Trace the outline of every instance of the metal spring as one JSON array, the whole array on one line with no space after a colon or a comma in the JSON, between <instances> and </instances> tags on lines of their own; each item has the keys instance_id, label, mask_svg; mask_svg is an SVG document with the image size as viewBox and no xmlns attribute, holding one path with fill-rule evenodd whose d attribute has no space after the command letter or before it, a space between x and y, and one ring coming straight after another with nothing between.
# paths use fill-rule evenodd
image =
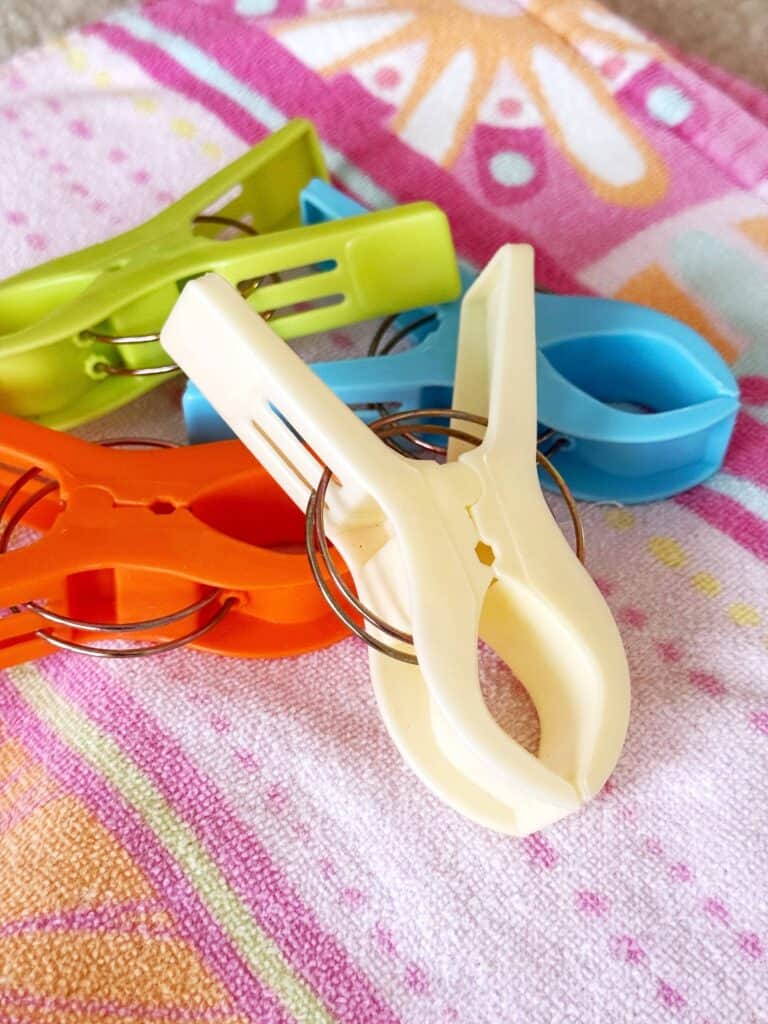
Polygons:
<instances>
[{"instance_id":1,"label":"metal spring","mask_svg":"<svg viewBox=\"0 0 768 1024\"><path fill-rule=\"evenodd\" d=\"M379 325L369 345L367 357L385 356L391 354L398 344L407 338L418 328L437 319L436 312L422 316L396 331L392 337L385 340L387 333L397 318L397 314L387 317ZM537 444L551 442L547 448L541 451L549 459L568 444L568 438L552 429L545 429L538 435ZM444 454L445 450L444 445L434 444L411 432L403 435L415 448L437 455ZM374 402L370 407L378 411L382 417L390 414L396 407ZM536 293L557 294L546 289L536 286Z\"/></svg>"},{"instance_id":2,"label":"metal spring","mask_svg":"<svg viewBox=\"0 0 768 1024\"><path fill-rule=\"evenodd\" d=\"M326 466L315 490L310 495L306 510L305 541L312 574L324 598L336 615L357 636L376 650L399 661L414 665L419 664L415 654L384 642L358 623L332 590L331 580L347 605L351 606L365 621L392 639L413 647L413 636L387 623L361 601L346 584L332 559L325 530L324 513L327 490L333 476L332 471ZM369 426L388 445L411 457L425 457L402 451L394 442L395 438L409 437L415 425L405 426L406 421L424 417L446 419L471 423L486 428L488 423L485 417L452 409L426 409L394 413L383 417ZM537 450L536 461L552 478L566 501L575 531L577 556L583 563L585 553L584 532L576 501L562 476L545 455ZM459 439L474 445L480 445L482 438L453 426L434 423L419 424L418 431Z\"/></svg>"},{"instance_id":3,"label":"metal spring","mask_svg":"<svg viewBox=\"0 0 768 1024\"><path fill-rule=\"evenodd\" d=\"M114 366L104 361L93 364L93 371L111 376L136 377L170 374L178 370L177 364L171 363L154 367L133 368L124 366ZM89 329L81 332L82 338L102 343L116 345L132 345L152 343L160 343L160 332L126 335L113 335ZM234 228L251 237L257 236L259 232L243 221L217 214L200 214L193 219L193 224L217 224ZM275 273L239 281L237 287L244 299L249 298L265 280L271 279L280 281L279 274ZM269 320L273 314L271 310L260 314L264 320Z\"/></svg>"},{"instance_id":4,"label":"metal spring","mask_svg":"<svg viewBox=\"0 0 768 1024\"><path fill-rule=\"evenodd\" d=\"M397 319L397 315L392 315L384 319L378 327L372 339L367 352L367 357L387 356L404 340L420 327L437 320L437 313L433 312L422 316L396 331L392 337L384 341L388 331ZM423 438L411 433L406 433L402 436L416 448L438 456L444 452L444 448L440 445L432 444ZM380 417L387 416L395 410L395 406L375 402L371 407L377 411Z\"/></svg>"},{"instance_id":5,"label":"metal spring","mask_svg":"<svg viewBox=\"0 0 768 1024\"><path fill-rule=\"evenodd\" d=\"M385 344L381 344L387 332L397 318L396 314L384 319L378 327L370 344L367 353L368 357L388 355L402 341L418 328L437 319L437 313L426 314L397 331L392 338L388 339Z\"/></svg>"},{"instance_id":6,"label":"metal spring","mask_svg":"<svg viewBox=\"0 0 768 1024\"><path fill-rule=\"evenodd\" d=\"M77 619L53 611L36 601L25 602L8 609L15 614L27 609L50 623L88 632L122 634L160 628L182 620L212 605L222 594L221 588L213 588L211 592L189 605L170 613L150 619L119 624L95 622ZM34 635L57 648L98 658L123 658L144 657L174 650L186 645L209 632L221 621L236 603L235 597L228 597L202 625L173 640L140 647L110 649L66 640L45 629L36 630ZM14 533L24 516L42 499L59 488L58 481L44 476L40 467L32 467L19 475L0 500L0 555L6 553ZM135 439L114 439L102 442L103 447L142 447L169 448L176 447L171 442ZM3 520L12 502L28 483L36 479L43 485L21 504L2 526Z\"/></svg>"}]
</instances>

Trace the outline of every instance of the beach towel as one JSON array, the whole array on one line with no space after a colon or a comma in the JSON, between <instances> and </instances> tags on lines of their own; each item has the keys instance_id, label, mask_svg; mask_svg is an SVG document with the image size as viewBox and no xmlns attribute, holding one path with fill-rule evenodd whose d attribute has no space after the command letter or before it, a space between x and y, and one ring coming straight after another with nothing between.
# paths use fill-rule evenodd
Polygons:
<instances>
[{"instance_id":1,"label":"beach towel","mask_svg":"<svg viewBox=\"0 0 768 1024\"><path fill-rule=\"evenodd\" d=\"M533 243L538 284L556 291L596 293L652 305L692 324L736 367L744 402L724 470L704 485L669 501L634 507L589 507L584 510L588 563L619 623L632 670L633 707L625 751L603 793L579 813L523 840L490 833L438 802L400 759L379 717L368 677L366 647L355 638L302 658L248 662L189 651L119 663L59 653L0 675L0 1022L34 1024L215 1022L219 1024L630 1024L765 1024L768 1006L768 98L744 82L674 51L589 0L151 0L9 61L0 70L0 276L126 231L295 116L314 120L335 184L373 208L428 198L447 211L460 257L478 269L506 241ZM184 439L177 382L78 432L91 438L137 435ZM505 665L485 650L481 660L485 698L515 736L532 729L532 708ZM340 356L359 350L359 331L337 331L316 345Z\"/></svg>"}]
</instances>

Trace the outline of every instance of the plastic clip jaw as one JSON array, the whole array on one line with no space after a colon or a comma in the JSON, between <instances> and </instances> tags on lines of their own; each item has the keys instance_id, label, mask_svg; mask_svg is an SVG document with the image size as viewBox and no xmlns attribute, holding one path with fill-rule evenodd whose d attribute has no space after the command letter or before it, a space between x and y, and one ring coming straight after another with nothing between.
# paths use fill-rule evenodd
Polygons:
<instances>
[{"instance_id":1,"label":"plastic clip jaw","mask_svg":"<svg viewBox=\"0 0 768 1024\"><path fill-rule=\"evenodd\" d=\"M687 325L647 307L601 298L541 295L537 299L539 419L556 433L550 443L562 445L551 457L577 496L589 500L613 500L628 504L658 500L691 488L716 472L725 458L739 406L739 388L728 366L709 344Z\"/></svg>"},{"instance_id":2,"label":"plastic clip jaw","mask_svg":"<svg viewBox=\"0 0 768 1024\"><path fill-rule=\"evenodd\" d=\"M208 278L190 285L164 328L163 343L242 440L302 509L317 483L323 461L341 482L328 490L328 535L347 560L359 596L387 621L413 634L417 667L372 652L371 671L383 719L406 760L440 798L470 818L502 832L523 835L576 810L599 789L620 755L629 714L629 676L620 636L602 597L568 546L547 509L535 471L536 415L534 395L535 352L531 250L507 245L497 255L465 298L456 393L474 411L484 411L490 420L483 444L443 465L411 461L385 447L223 282ZM541 739L537 758L504 733L491 715L480 692L477 635L493 644L528 688L540 715ZM220 343L219 360L212 362L204 340L214 328ZM478 547L491 552L491 560L479 556ZM300 434L317 457L299 442Z\"/></svg>"}]
</instances>

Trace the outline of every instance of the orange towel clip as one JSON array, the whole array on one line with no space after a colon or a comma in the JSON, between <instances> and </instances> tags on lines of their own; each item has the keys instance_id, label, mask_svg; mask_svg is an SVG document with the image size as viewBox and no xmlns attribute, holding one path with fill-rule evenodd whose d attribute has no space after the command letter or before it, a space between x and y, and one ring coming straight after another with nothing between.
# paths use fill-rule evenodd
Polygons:
<instances>
[{"instance_id":1,"label":"orange towel clip","mask_svg":"<svg viewBox=\"0 0 768 1024\"><path fill-rule=\"evenodd\" d=\"M330 645L347 635L315 587L304 549L304 517L239 442L227 441L190 448L175 448L159 442L113 441L97 445L0 413L0 606L13 612L0 619L0 668L50 654L51 645L100 657L130 657L158 653L186 645L211 652L247 658L288 656ZM40 535L31 544L15 547L22 526L34 526ZM131 646L103 647L98 642L128 638Z\"/></svg>"}]
</instances>

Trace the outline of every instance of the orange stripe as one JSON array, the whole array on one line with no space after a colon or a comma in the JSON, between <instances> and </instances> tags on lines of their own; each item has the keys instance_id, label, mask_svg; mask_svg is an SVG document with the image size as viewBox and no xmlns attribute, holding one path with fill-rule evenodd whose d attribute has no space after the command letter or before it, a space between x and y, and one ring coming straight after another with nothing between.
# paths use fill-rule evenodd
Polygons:
<instances>
[{"instance_id":1,"label":"orange stripe","mask_svg":"<svg viewBox=\"0 0 768 1024\"><path fill-rule=\"evenodd\" d=\"M742 233L748 237L753 242L764 249L768 250L768 217L760 216L742 221L738 226Z\"/></svg>"},{"instance_id":2,"label":"orange stripe","mask_svg":"<svg viewBox=\"0 0 768 1024\"><path fill-rule=\"evenodd\" d=\"M740 353L737 347L725 337L714 327L706 313L656 264L652 264L628 280L616 294L617 298L651 307L674 317L686 323L708 340L727 362L733 363Z\"/></svg>"},{"instance_id":3,"label":"orange stripe","mask_svg":"<svg viewBox=\"0 0 768 1024\"><path fill-rule=\"evenodd\" d=\"M166 938L162 941L137 933L126 935L104 932L79 933L68 930L61 932L29 933L5 936L2 945L5 963L3 984L6 988L53 1000L67 1000L74 992L79 1003L101 1002L118 1009L139 1005L152 1009L175 1008L184 1009L196 1003L201 1011L222 1008L227 995L212 979L199 959L189 955L189 948L183 940Z\"/></svg>"}]
</instances>

